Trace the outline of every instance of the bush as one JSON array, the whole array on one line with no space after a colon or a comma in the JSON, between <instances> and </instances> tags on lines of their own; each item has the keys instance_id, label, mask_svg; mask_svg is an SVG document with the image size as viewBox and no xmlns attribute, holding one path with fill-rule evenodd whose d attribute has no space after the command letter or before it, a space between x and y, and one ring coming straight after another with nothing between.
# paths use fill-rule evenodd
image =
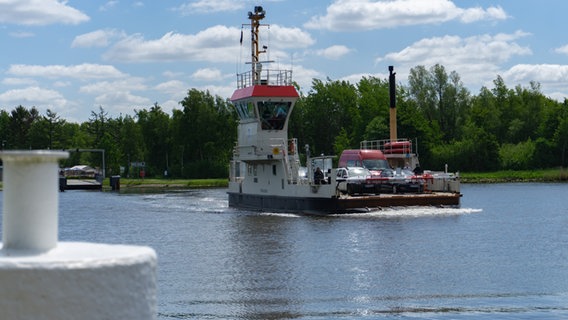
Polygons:
<instances>
[{"instance_id":1,"label":"bush","mask_svg":"<svg viewBox=\"0 0 568 320\"><path fill-rule=\"evenodd\" d=\"M494 135L488 133L482 129L472 126L468 126L466 134L467 138L444 145L442 144L436 145L431 148L432 152L432 164L434 169L442 169L446 163L455 170L473 171L478 172L497 170L500 164L499 157L499 147L496 139Z\"/></svg>"},{"instance_id":2,"label":"bush","mask_svg":"<svg viewBox=\"0 0 568 320\"><path fill-rule=\"evenodd\" d=\"M499 153L501 160L501 168L505 170L527 170L533 167L536 144L530 139L527 141L516 144L503 144L500 149Z\"/></svg>"}]
</instances>

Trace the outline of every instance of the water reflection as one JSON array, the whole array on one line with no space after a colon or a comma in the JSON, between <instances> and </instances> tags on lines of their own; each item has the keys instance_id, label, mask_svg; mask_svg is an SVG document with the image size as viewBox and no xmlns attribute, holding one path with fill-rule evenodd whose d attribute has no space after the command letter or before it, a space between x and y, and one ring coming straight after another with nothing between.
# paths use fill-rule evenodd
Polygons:
<instances>
[{"instance_id":1,"label":"water reflection","mask_svg":"<svg viewBox=\"0 0 568 320\"><path fill-rule=\"evenodd\" d=\"M430 318L436 319L509 317L514 318L560 318L568 316L565 302L568 297L568 205L566 184L513 184L509 185L465 185L462 208L397 208L358 214L317 217L235 210L227 207L226 189L215 189L153 194L130 194L67 192L60 194L60 239L65 240L150 245L158 253L158 310L160 319L316 319L365 317Z\"/></svg>"},{"instance_id":2,"label":"water reflection","mask_svg":"<svg viewBox=\"0 0 568 320\"><path fill-rule=\"evenodd\" d=\"M291 299L294 295L294 272L293 257L294 244L291 240L288 219L274 216L247 215L237 219L232 219L233 230L229 244L229 250L233 258L234 274L231 285L233 299L240 302L240 308L236 313L241 317L248 319L253 319L261 316L270 319L284 319L292 316L286 311L291 309ZM266 306L273 306L271 313L266 313Z\"/></svg>"}]
</instances>

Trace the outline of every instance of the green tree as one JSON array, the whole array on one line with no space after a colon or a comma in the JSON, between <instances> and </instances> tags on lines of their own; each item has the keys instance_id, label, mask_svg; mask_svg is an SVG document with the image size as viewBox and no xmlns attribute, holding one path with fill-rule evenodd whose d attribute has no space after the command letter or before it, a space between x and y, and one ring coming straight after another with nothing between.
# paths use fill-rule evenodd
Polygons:
<instances>
[{"instance_id":1,"label":"green tree","mask_svg":"<svg viewBox=\"0 0 568 320\"><path fill-rule=\"evenodd\" d=\"M356 113L357 117L353 120L353 133L351 137L353 144L357 144L363 140L369 140L386 139L389 133L380 132L376 131L379 127L388 126L389 116L389 85L388 81L373 77L363 77L358 83L356 88L358 97L357 104L358 113ZM376 135L373 137L368 137L373 130ZM368 127L373 122L372 128Z\"/></svg>"},{"instance_id":2,"label":"green tree","mask_svg":"<svg viewBox=\"0 0 568 320\"><path fill-rule=\"evenodd\" d=\"M63 122L61 129L61 134L59 143L62 149L93 148L90 142L89 135L86 129L87 123L83 125L77 123ZM83 154L76 152L70 152L70 155L68 159L64 161L65 167L71 167L78 164L90 163L85 161L90 160L91 155Z\"/></svg>"},{"instance_id":3,"label":"green tree","mask_svg":"<svg viewBox=\"0 0 568 320\"><path fill-rule=\"evenodd\" d=\"M431 168L438 170L442 170L446 164L458 170L471 171L486 171L499 169L500 164L499 145L495 136L476 126L471 122L464 127L464 136L468 137L461 140L456 140L447 144L440 144L432 147L432 164Z\"/></svg>"},{"instance_id":4,"label":"green tree","mask_svg":"<svg viewBox=\"0 0 568 320\"><path fill-rule=\"evenodd\" d=\"M105 150L105 169L103 166L101 154L95 152L87 154L82 159L88 159L88 161L92 166L102 168L107 176L115 174L119 174L119 153L117 129L115 121L109 117L107 112L106 112L101 105L98 112L92 111L89 120L83 128L86 130L88 139L88 149L100 149Z\"/></svg>"},{"instance_id":5,"label":"green tree","mask_svg":"<svg viewBox=\"0 0 568 320\"><path fill-rule=\"evenodd\" d=\"M63 120L54 112L48 109L45 116L39 116L32 124L28 133L30 144L31 149L60 149L64 147L62 134L62 130L65 120Z\"/></svg>"},{"instance_id":6,"label":"green tree","mask_svg":"<svg viewBox=\"0 0 568 320\"><path fill-rule=\"evenodd\" d=\"M146 164L146 172L148 176L162 175L164 171L168 169L171 146L170 118L156 102L149 110L145 109L135 111L146 148L146 153L143 160Z\"/></svg>"},{"instance_id":7,"label":"green tree","mask_svg":"<svg viewBox=\"0 0 568 320\"><path fill-rule=\"evenodd\" d=\"M475 126L480 128L499 137L503 137L506 135L499 135L505 131L501 129L501 111L496 105L504 103L503 100L497 99L490 90L485 87L482 87L478 96L473 98L472 107L470 115L470 119Z\"/></svg>"},{"instance_id":8,"label":"green tree","mask_svg":"<svg viewBox=\"0 0 568 320\"><path fill-rule=\"evenodd\" d=\"M138 162L143 161L146 150L144 140L140 126L132 116L127 115L116 120L119 125L119 143L121 156L120 163L124 166L125 170L124 174L129 177L138 177L139 172L130 166L131 162Z\"/></svg>"},{"instance_id":9,"label":"green tree","mask_svg":"<svg viewBox=\"0 0 568 320\"><path fill-rule=\"evenodd\" d=\"M388 124L388 118L379 116L375 116L367 125L362 140L380 140L389 137L390 131Z\"/></svg>"},{"instance_id":10,"label":"green tree","mask_svg":"<svg viewBox=\"0 0 568 320\"><path fill-rule=\"evenodd\" d=\"M30 149L31 147L29 133L33 124L39 118L39 113L35 107L33 107L29 110L20 105L11 112L10 120L8 140L7 144L9 149Z\"/></svg>"},{"instance_id":11,"label":"green tree","mask_svg":"<svg viewBox=\"0 0 568 320\"><path fill-rule=\"evenodd\" d=\"M180 167L183 166L183 175L194 178L215 177L226 177L228 172L228 165L237 135L236 129L237 125L236 115L232 107L224 100L218 96L213 96L209 93L191 89L188 94L180 103L184 109L180 111L175 111L173 116L174 144L181 160Z\"/></svg>"},{"instance_id":12,"label":"green tree","mask_svg":"<svg viewBox=\"0 0 568 320\"><path fill-rule=\"evenodd\" d=\"M450 141L458 136L461 127L465 122L467 113L470 107L470 95L467 89L463 85L457 72L453 71L448 75L443 65L435 64L428 72L424 66L418 66L411 69L408 80L410 97L416 104L418 109L422 111L426 119L433 125L438 125L442 133L442 137L445 142Z\"/></svg>"},{"instance_id":13,"label":"green tree","mask_svg":"<svg viewBox=\"0 0 568 320\"><path fill-rule=\"evenodd\" d=\"M418 110L422 112L426 120L430 123L438 122L438 114L436 104L436 97L434 83L431 75L424 66L420 65L410 69L408 80L408 88L409 98L413 100Z\"/></svg>"},{"instance_id":14,"label":"green tree","mask_svg":"<svg viewBox=\"0 0 568 320\"><path fill-rule=\"evenodd\" d=\"M329 80L325 83L315 78L312 83L312 89L306 98L303 104L303 114L305 117L302 122L305 126L305 130L306 134L304 142L299 142L309 144L313 154L335 154L333 149L336 135L343 129L349 134L349 139L354 144L358 137L354 136L353 124L361 117L357 105L357 92L355 87L346 81L333 81Z\"/></svg>"},{"instance_id":15,"label":"green tree","mask_svg":"<svg viewBox=\"0 0 568 320\"><path fill-rule=\"evenodd\" d=\"M510 170L527 170L533 168L534 157L536 148L536 143L529 139L528 141L515 144L503 144L500 148L499 152L501 163L501 169Z\"/></svg>"},{"instance_id":16,"label":"green tree","mask_svg":"<svg viewBox=\"0 0 568 320\"><path fill-rule=\"evenodd\" d=\"M566 167L567 163L568 137L568 99L564 99L564 101L561 106L562 106L558 116L559 118L559 123L555 131L554 136L554 140L556 141L558 153L560 157L559 163L562 167Z\"/></svg>"},{"instance_id":17,"label":"green tree","mask_svg":"<svg viewBox=\"0 0 568 320\"><path fill-rule=\"evenodd\" d=\"M0 145L2 150L9 147L8 143L11 137L11 132L10 128L11 120L10 113L4 110L0 110Z\"/></svg>"}]
</instances>

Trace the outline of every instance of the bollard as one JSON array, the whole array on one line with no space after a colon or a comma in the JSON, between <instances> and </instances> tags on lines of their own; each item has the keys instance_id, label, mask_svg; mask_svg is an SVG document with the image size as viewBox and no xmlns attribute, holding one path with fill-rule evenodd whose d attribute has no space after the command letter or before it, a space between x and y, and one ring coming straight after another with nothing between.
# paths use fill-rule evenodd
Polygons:
<instances>
[{"instance_id":1,"label":"bollard","mask_svg":"<svg viewBox=\"0 0 568 320\"><path fill-rule=\"evenodd\" d=\"M73 242L58 242L58 178L57 161L68 156L67 152L39 151L2 151L0 155L4 163L2 242L0 252L0 307L2 319L88 320L109 319L156 319L156 254L152 248L127 245L114 245Z\"/></svg>"},{"instance_id":2,"label":"bollard","mask_svg":"<svg viewBox=\"0 0 568 320\"><path fill-rule=\"evenodd\" d=\"M68 152L38 151L5 151L0 154L4 164L4 191L2 237L4 249L9 250L21 250L44 251L50 250L56 246L58 233L58 160L69 157Z\"/></svg>"},{"instance_id":3,"label":"bollard","mask_svg":"<svg viewBox=\"0 0 568 320\"><path fill-rule=\"evenodd\" d=\"M110 177L109 181L111 188L112 191L116 191L120 190L120 176L118 175L114 175Z\"/></svg>"}]
</instances>

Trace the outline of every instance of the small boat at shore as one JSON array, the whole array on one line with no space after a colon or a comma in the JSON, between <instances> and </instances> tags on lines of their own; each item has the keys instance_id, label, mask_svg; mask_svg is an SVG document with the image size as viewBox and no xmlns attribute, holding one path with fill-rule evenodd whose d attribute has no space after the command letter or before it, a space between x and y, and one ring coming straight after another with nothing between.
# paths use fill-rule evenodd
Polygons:
<instances>
[{"instance_id":1,"label":"small boat at shore","mask_svg":"<svg viewBox=\"0 0 568 320\"><path fill-rule=\"evenodd\" d=\"M276 212L294 212L320 215L368 211L384 207L403 206L459 206L461 195L460 191L459 174L422 170L409 173L401 169L407 164L418 167L418 159L413 150L411 141L394 137L391 130L391 140L365 141L361 143L361 150L373 149L384 156L391 168L384 168L362 178L354 179L345 176L347 169L333 167L333 156L310 157L309 146L304 147L307 157L306 166L301 166L297 138L288 138L288 123L296 101L299 95L292 83L292 70L274 70L263 67L271 61L261 61L259 55L266 52L266 47L260 48L259 41L260 22L266 15L262 7L256 6L253 12L248 13L251 29L251 70L238 75L236 91L232 95L231 100L239 116L238 138L230 165L230 174L228 191L229 207ZM394 76L389 80L394 81Z\"/></svg>"}]
</instances>

